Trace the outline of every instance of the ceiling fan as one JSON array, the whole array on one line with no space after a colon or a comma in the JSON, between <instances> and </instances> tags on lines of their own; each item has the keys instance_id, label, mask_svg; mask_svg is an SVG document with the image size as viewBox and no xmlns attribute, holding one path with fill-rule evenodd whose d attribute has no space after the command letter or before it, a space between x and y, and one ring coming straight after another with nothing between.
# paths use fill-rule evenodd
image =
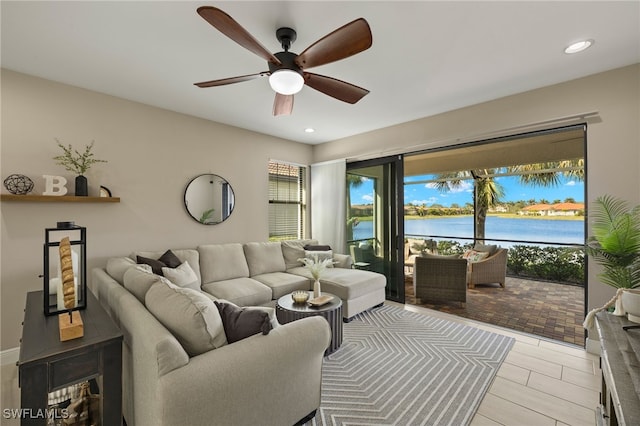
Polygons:
<instances>
[{"instance_id":1,"label":"ceiling fan","mask_svg":"<svg viewBox=\"0 0 640 426\"><path fill-rule=\"evenodd\" d=\"M298 92L306 85L336 99L349 103L354 104L370 92L368 90L334 78L307 72L308 68L323 65L349 57L368 49L372 44L372 37L369 25L365 19L359 18L339 28L320 39L298 55L289 51L291 45L296 39L296 31L287 27L279 28L275 33L284 51L272 54L249 33L224 11L211 6L202 6L197 9L198 14L219 31L240 45L266 60L268 64L268 70L253 74L196 83L196 86L203 88L226 85L250 80L269 75L269 83L276 93L273 108L273 115L290 115L293 108L294 94Z\"/></svg>"}]
</instances>

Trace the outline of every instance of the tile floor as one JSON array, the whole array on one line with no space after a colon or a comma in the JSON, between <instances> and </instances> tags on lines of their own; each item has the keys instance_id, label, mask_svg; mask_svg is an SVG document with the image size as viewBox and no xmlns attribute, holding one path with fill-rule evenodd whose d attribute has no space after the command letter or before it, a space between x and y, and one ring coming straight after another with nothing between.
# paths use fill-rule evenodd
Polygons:
<instances>
[{"instance_id":1,"label":"tile floor","mask_svg":"<svg viewBox=\"0 0 640 426\"><path fill-rule=\"evenodd\" d=\"M406 303L415 304L428 308L496 325L584 347L585 335L582 323L584 319L584 287L566 285L550 282L521 279L507 276L505 288L501 288L498 284L492 285L479 285L472 289L467 289L467 304L462 308L459 302L441 303L426 303L415 299L411 277L407 277L405 284Z\"/></svg>"},{"instance_id":2,"label":"tile floor","mask_svg":"<svg viewBox=\"0 0 640 426\"><path fill-rule=\"evenodd\" d=\"M516 341L498 372L496 378L482 401L478 411L472 421L471 426L511 425L516 426L563 426L567 425L584 426L592 426L596 424L595 411L599 403L600 378L599 359L597 355L590 354L581 348L532 335L515 331L436 311L413 305L403 305L408 310L444 318L497 333L514 337Z\"/></svg>"},{"instance_id":3,"label":"tile floor","mask_svg":"<svg viewBox=\"0 0 640 426\"><path fill-rule=\"evenodd\" d=\"M517 332L413 305L403 305L392 302L386 302L412 311L440 317L498 333L514 337L516 341L506 358L488 392L484 397L477 413L472 421L471 426L493 426L500 425L529 426L563 426L567 425L584 426L595 426L595 410L597 405L600 385L600 376L598 356L586 353L583 349L528 334ZM1 392L1 409L19 407L17 379L17 368L13 365L3 365L0 370ZM11 426L20 424L15 420L8 420L0 417L2 426Z\"/></svg>"}]
</instances>

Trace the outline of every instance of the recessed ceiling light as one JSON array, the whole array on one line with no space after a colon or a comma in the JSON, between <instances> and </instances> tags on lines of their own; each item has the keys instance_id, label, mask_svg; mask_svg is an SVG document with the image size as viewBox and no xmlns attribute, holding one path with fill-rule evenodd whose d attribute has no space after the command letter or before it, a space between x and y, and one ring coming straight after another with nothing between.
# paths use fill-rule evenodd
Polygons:
<instances>
[{"instance_id":1,"label":"recessed ceiling light","mask_svg":"<svg viewBox=\"0 0 640 426\"><path fill-rule=\"evenodd\" d=\"M583 40L572 44L565 48L564 52L568 54L571 54L580 52L590 47L594 42L594 40L590 39L588 40Z\"/></svg>"},{"instance_id":2,"label":"recessed ceiling light","mask_svg":"<svg viewBox=\"0 0 640 426\"><path fill-rule=\"evenodd\" d=\"M315 129L311 128L306 128L303 130L307 133L311 133L315 132Z\"/></svg>"}]
</instances>

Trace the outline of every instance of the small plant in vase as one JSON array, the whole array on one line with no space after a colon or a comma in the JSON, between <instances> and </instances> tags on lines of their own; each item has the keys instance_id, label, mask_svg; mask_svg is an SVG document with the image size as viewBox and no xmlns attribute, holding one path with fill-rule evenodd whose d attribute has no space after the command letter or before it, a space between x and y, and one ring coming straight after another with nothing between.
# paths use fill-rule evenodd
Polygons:
<instances>
[{"instance_id":1,"label":"small plant in vase","mask_svg":"<svg viewBox=\"0 0 640 426\"><path fill-rule=\"evenodd\" d=\"M301 258L297 260L303 262L311 274L314 279L314 283L313 290L314 298L317 298L321 296L321 291L320 278L324 270L331 265L333 265L333 261L330 257L321 261L318 259L318 255L314 255L314 258Z\"/></svg>"},{"instance_id":2,"label":"small plant in vase","mask_svg":"<svg viewBox=\"0 0 640 426\"><path fill-rule=\"evenodd\" d=\"M95 159L92 150L94 141L87 145L82 153L73 148L71 144L67 146L63 145L60 141L56 139L57 146L62 149L63 154L53 158L57 165L63 166L66 170L75 174L75 196L88 196L88 185L86 177L84 175L94 163L106 163L106 160Z\"/></svg>"}]
</instances>

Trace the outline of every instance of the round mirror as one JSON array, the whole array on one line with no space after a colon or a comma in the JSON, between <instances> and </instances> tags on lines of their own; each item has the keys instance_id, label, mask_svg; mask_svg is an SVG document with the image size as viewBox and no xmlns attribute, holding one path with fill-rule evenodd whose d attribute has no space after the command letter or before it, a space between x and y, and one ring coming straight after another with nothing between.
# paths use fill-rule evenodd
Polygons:
<instances>
[{"instance_id":1,"label":"round mirror","mask_svg":"<svg viewBox=\"0 0 640 426\"><path fill-rule=\"evenodd\" d=\"M230 184L223 178L214 174L205 174L194 177L188 184L185 190L184 197L184 201L186 209L192 218L200 223L207 225L211 225L219 223L227 219L233 211L234 205L234 194Z\"/></svg>"}]
</instances>

